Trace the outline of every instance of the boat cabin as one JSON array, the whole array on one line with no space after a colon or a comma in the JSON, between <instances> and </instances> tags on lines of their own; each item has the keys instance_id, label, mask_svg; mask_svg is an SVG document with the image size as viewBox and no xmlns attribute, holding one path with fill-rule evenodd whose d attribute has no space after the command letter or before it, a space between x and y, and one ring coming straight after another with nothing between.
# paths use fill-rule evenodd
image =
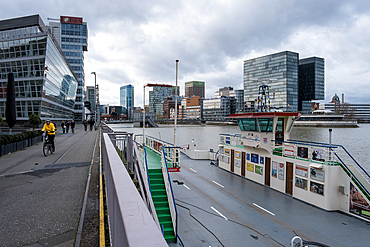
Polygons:
<instances>
[{"instance_id":1,"label":"boat cabin","mask_svg":"<svg viewBox=\"0 0 370 247\"><path fill-rule=\"evenodd\" d=\"M229 118L236 119L242 132L241 137L241 145L248 147L259 148L267 150L271 155L277 146L281 146L283 142L288 140L295 120L297 118L302 114L294 112L256 112L254 113L232 114Z\"/></svg>"}]
</instances>

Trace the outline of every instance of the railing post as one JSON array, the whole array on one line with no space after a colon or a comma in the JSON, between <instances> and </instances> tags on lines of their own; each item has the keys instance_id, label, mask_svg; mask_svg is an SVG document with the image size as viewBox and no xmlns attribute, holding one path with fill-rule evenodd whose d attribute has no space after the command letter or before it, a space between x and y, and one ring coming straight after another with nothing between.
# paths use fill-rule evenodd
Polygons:
<instances>
[{"instance_id":1,"label":"railing post","mask_svg":"<svg viewBox=\"0 0 370 247\"><path fill-rule=\"evenodd\" d=\"M133 172L133 134L131 133L127 135L127 164L130 171Z\"/></svg>"}]
</instances>

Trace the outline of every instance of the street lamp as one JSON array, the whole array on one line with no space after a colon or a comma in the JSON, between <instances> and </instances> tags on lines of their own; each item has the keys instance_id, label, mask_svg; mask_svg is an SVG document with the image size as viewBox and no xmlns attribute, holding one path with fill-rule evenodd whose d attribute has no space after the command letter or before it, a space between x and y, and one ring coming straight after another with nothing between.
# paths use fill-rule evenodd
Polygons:
<instances>
[{"instance_id":1,"label":"street lamp","mask_svg":"<svg viewBox=\"0 0 370 247\"><path fill-rule=\"evenodd\" d=\"M97 97L96 92L96 72L91 72L91 75L92 73L95 77L95 81L94 92L94 100L95 104L94 111L95 128L96 130L97 115L97 99L96 95Z\"/></svg>"}]
</instances>

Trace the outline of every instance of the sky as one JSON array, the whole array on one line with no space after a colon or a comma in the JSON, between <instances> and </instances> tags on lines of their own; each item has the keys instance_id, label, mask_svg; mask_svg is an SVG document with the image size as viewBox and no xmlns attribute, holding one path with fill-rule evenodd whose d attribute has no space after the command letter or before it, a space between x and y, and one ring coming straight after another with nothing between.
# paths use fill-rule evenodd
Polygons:
<instances>
[{"instance_id":1,"label":"sky","mask_svg":"<svg viewBox=\"0 0 370 247\"><path fill-rule=\"evenodd\" d=\"M176 84L176 64L175 60L179 60L178 79L180 94L185 95L184 84L188 81L206 81L206 98L212 97L219 87L231 86L235 89L243 89L243 61L248 59L288 50L299 53L300 58L315 56L325 58L325 99L319 102L329 102L335 93L341 98L343 93L347 103L369 103L370 62L370 1L318 0L179 0L127 0L123 1L77 0L14 0L1 2L0 19L6 19L36 14L40 15L44 22L48 23L47 18L58 18L62 16L82 17L88 26L88 52L85 52L85 86L94 85L94 77L91 72L96 72L100 91L100 104L119 105L119 88L130 83L135 89L135 106L143 106L143 85L149 83Z\"/></svg>"}]
</instances>

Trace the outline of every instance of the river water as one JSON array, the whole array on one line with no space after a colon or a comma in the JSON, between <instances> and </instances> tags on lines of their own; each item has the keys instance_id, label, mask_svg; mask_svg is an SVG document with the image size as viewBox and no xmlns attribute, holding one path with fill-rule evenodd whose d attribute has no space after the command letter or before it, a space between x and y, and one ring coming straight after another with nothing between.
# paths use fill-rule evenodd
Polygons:
<instances>
[{"instance_id":1,"label":"river water","mask_svg":"<svg viewBox=\"0 0 370 247\"><path fill-rule=\"evenodd\" d=\"M370 148L370 124L361 124L359 128L332 128L332 143L334 144L343 145L364 169L370 174ZM177 145L193 145L193 139L197 150L207 150L212 149L218 151L219 134L240 134L241 132L238 126L219 126L209 125L205 126L193 125L179 125L177 128ZM294 127L290 135L291 140L301 140L328 143L329 141L329 128L320 128ZM158 128L145 128L145 134L154 137L173 143L174 141L174 129L173 125L163 125ZM133 128L131 124L111 124L110 126L117 131L125 131L137 134L143 134L143 128Z\"/></svg>"}]
</instances>

